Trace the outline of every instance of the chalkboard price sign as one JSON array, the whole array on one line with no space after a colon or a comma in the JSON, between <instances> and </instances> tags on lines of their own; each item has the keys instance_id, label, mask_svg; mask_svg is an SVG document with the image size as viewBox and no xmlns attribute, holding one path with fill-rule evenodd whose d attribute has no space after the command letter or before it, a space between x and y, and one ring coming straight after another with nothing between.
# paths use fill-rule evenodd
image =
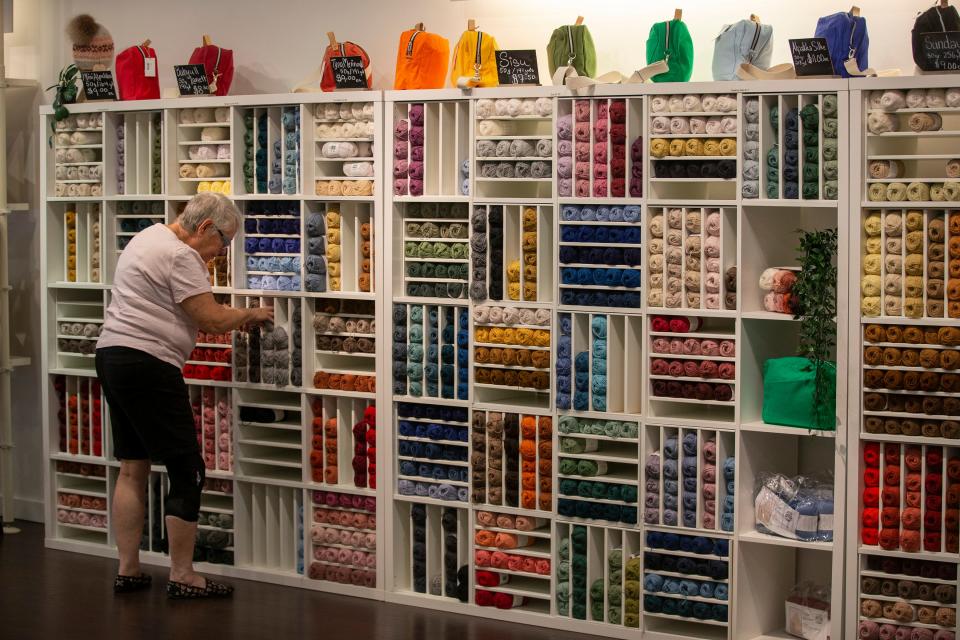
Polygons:
<instances>
[{"instance_id":1,"label":"chalkboard price sign","mask_svg":"<svg viewBox=\"0 0 960 640\"><path fill-rule=\"evenodd\" d=\"M104 100L117 100L113 76L110 70L103 71L81 72L82 82L87 99L91 101Z\"/></svg>"},{"instance_id":2,"label":"chalkboard price sign","mask_svg":"<svg viewBox=\"0 0 960 640\"><path fill-rule=\"evenodd\" d=\"M822 38L809 38L805 39L789 39L789 46L797 76L834 76L834 71L826 40Z\"/></svg>"},{"instance_id":3,"label":"chalkboard price sign","mask_svg":"<svg viewBox=\"0 0 960 640\"><path fill-rule=\"evenodd\" d=\"M336 56L330 58L330 62L336 89L368 89L366 73L364 67L362 56Z\"/></svg>"},{"instance_id":4,"label":"chalkboard price sign","mask_svg":"<svg viewBox=\"0 0 960 640\"><path fill-rule=\"evenodd\" d=\"M208 95L211 93L205 69L203 64L189 64L185 65L174 65L174 70L179 92L181 96L189 96Z\"/></svg>"},{"instance_id":5,"label":"chalkboard price sign","mask_svg":"<svg viewBox=\"0 0 960 640\"><path fill-rule=\"evenodd\" d=\"M496 50L497 71L500 85L540 85L536 50Z\"/></svg>"},{"instance_id":6,"label":"chalkboard price sign","mask_svg":"<svg viewBox=\"0 0 960 640\"><path fill-rule=\"evenodd\" d=\"M918 66L927 71L960 71L960 32L953 31L951 32L934 32L921 34L921 49L920 54L926 63Z\"/></svg>"}]
</instances>

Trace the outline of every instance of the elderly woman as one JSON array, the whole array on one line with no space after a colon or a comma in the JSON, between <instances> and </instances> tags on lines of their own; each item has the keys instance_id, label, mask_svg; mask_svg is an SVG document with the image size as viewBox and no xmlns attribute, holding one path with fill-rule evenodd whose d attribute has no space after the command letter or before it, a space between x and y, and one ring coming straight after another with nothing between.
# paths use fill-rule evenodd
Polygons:
<instances>
[{"instance_id":1,"label":"elderly woman","mask_svg":"<svg viewBox=\"0 0 960 640\"><path fill-rule=\"evenodd\" d=\"M167 470L169 485L165 511L171 561L167 594L169 598L192 598L230 595L233 588L195 574L192 563L201 493L205 477L204 464L197 441L189 396L181 371L194 346L198 329L217 335L246 325L272 321L272 308L234 309L217 303L212 294L206 263L226 249L240 226L240 214L230 200L220 194L199 194L190 200L177 220L170 225L156 224L134 236L118 260L110 304L96 351L96 370L110 410L114 454L122 462L112 504L112 521L119 553L119 569L113 588L118 594L149 587L151 578L140 571L139 549L145 514L145 492L151 461L163 462Z\"/></svg>"}]
</instances>

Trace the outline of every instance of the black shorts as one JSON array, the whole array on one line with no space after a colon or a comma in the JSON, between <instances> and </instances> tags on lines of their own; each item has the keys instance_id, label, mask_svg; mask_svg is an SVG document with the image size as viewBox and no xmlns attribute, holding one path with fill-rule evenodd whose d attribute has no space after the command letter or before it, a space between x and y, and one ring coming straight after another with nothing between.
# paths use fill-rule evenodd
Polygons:
<instances>
[{"instance_id":1,"label":"black shorts","mask_svg":"<svg viewBox=\"0 0 960 640\"><path fill-rule=\"evenodd\" d=\"M119 460L138 460L149 459L155 462L163 462L169 458L190 453L200 454L188 390L181 373L175 366L142 351L126 347L104 347L96 350L95 366L109 409L112 427L113 454Z\"/></svg>"}]
</instances>

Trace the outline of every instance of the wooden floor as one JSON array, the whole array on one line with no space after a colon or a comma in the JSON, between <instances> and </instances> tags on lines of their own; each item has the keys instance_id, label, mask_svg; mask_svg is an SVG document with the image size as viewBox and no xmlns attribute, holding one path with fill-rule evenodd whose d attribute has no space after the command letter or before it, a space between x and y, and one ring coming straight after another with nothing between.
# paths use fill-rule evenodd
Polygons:
<instances>
[{"instance_id":1,"label":"wooden floor","mask_svg":"<svg viewBox=\"0 0 960 640\"><path fill-rule=\"evenodd\" d=\"M232 580L236 590L232 599L216 601L168 601L165 595L166 574L162 568L146 567L155 580L150 591L114 596L111 585L117 564L114 560L44 549L42 525L18 522L19 534L0 537L0 637L20 640L61 638L71 640L144 637L189 639L206 637L215 640L239 638L283 640L297 638L323 638L327 640L488 640L570 640L584 636L521 625L493 621L498 612L492 609L488 618L465 616L241 580Z\"/></svg>"}]
</instances>

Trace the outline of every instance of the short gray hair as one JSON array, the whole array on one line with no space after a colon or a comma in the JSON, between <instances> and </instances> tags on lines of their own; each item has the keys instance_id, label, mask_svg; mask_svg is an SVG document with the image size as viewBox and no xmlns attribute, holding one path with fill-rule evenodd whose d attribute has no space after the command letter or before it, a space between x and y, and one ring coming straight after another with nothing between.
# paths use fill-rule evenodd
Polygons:
<instances>
[{"instance_id":1,"label":"short gray hair","mask_svg":"<svg viewBox=\"0 0 960 640\"><path fill-rule=\"evenodd\" d=\"M200 224L207 219L212 220L215 226L222 231L228 233L237 230L241 225L241 216L239 211L232 201L222 194L206 192L197 194L189 200L178 219L182 227L191 233L195 232Z\"/></svg>"}]
</instances>

